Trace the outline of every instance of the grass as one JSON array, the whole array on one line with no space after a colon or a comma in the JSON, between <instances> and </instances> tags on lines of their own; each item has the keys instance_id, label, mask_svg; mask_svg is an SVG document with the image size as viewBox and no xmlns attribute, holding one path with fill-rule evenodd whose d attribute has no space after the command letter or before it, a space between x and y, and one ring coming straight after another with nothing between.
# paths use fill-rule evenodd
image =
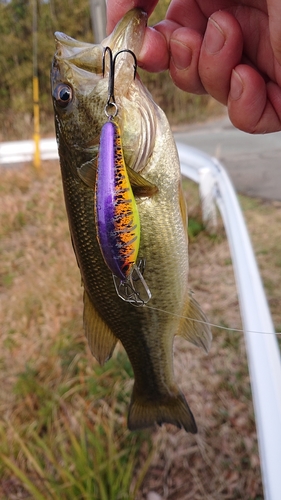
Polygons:
<instances>
[{"instance_id":1,"label":"grass","mask_svg":"<svg viewBox=\"0 0 281 500\"><path fill-rule=\"evenodd\" d=\"M122 500L133 498L133 490L130 494L133 473L141 455L144 436L139 433L133 435L126 430L124 423L124 404L129 399L120 387L116 387L110 399L104 395L104 383L115 379L117 385L122 374L118 373L118 369L110 367L98 374L94 372L90 375L99 381L100 385L95 384L95 391L87 376L81 385L81 370L75 376L58 386L54 392L40 383L40 373L27 367L25 373L20 375L16 390L17 394L29 402L23 426L7 423L7 429L1 428L1 443L5 442L7 430L12 444L13 453L0 453L6 471L10 471L21 487L35 499L69 499L74 498L108 500L114 498ZM103 404L96 407L100 397L104 398ZM122 356L117 363L117 367L122 367ZM30 408L34 414L34 419L30 418ZM69 412L70 403L72 403L72 408Z\"/></svg>"},{"instance_id":2,"label":"grass","mask_svg":"<svg viewBox=\"0 0 281 500\"><path fill-rule=\"evenodd\" d=\"M124 352L120 352L104 367L94 366L91 371L88 366L84 340L78 338L73 344L66 334L66 339L61 338L45 359L38 363L34 359L26 363L23 371L17 374L12 385L13 400L11 409L12 416L8 417L7 410L0 427L1 450L0 457L1 462L0 473L3 499L18 494L19 498L48 499L56 500L73 498L107 500L113 499L128 500L134 498L134 490L142 481L147 465L151 458L150 433L130 433L126 427L126 410L129 400L129 389L128 376L132 375L130 366ZM62 337L69 330L65 327L61 333Z\"/></svg>"},{"instance_id":3,"label":"grass","mask_svg":"<svg viewBox=\"0 0 281 500\"><path fill-rule=\"evenodd\" d=\"M132 384L132 371L125 352L120 346L110 361L101 368L89 353L82 326L82 292L79 275L70 241L57 162L47 162L39 177L28 164L19 170L1 170L0 262L0 499L17 499L146 500L149 492L155 491L165 500L199 500L256 499L263 498L256 433L243 334L234 330L241 327L238 302L229 251L221 221L215 237L207 234L202 223L197 188L190 182L185 182L190 221L190 286L211 322L234 329L229 331L213 328L213 346L208 356L179 337L175 341L175 375L195 415L199 429L198 436L192 436L167 424L156 431L130 433L125 425ZM280 302L281 209L279 205L240 197L259 263L275 325L280 329L281 321Z\"/></svg>"}]
</instances>

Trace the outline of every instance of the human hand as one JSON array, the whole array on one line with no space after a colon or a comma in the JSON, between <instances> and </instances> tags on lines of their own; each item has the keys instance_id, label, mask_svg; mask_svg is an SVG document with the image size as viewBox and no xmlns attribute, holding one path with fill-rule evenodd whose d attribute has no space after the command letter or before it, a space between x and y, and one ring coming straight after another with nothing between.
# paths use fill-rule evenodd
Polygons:
<instances>
[{"instance_id":1,"label":"human hand","mask_svg":"<svg viewBox=\"0 0 281 500\"><path fill-rule=\"evenodd\" d=\"M183 0L172 0L165 19L152 28L147 28L143 47L139 59L140 66L149 71L158 71L169 69L173 81L179 88L195 94L208 93L217 100L227 105L230 119L237 128L252 133L263 133L281 130L281 0L245 0L240 4L235 0ZM154 0L108 0L108 27L110 31L119 19L131 8L140 7L150 15L158 2Z\"/></svg>"}]
</instances>

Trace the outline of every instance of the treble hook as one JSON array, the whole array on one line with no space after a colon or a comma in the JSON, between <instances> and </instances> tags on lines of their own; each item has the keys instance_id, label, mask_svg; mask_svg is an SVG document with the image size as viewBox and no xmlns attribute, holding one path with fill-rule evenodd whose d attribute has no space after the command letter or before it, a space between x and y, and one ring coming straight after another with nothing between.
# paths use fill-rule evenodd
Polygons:
<instances>
[{"instance_id":1,"label":"treble hook","mask_svg":"<svg viewBox=\"0 0 281 500\"><path fill-rule=\"evenodd\" d=\"M109 70L108 93L108 99L105 108L105 113L108 118L113 118L117 115L118 109L115 101L114 90L115 69L115 65L117 57L122 53L126 52L131 54L134 60L134 78L135 80L137 69L137 60L136 56L132 50L128 49L123 49L117 52L113 58L112 50L108 46L103 49L102 72L104 78L105 68L105 56L108 51L110 59ZM115 108L115 112L112 114L108 113L107 107L113 106Z\"/></svg>"}]
</instances>

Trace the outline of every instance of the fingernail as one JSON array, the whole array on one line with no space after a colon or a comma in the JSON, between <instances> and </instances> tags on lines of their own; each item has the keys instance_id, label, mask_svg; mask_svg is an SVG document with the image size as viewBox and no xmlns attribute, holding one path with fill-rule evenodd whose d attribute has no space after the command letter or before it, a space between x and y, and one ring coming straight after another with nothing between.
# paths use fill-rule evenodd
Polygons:
<instances>
[{"instance_id":1,"label":"fingernail","mask_svg":"<svg viewBox=\"0 0 281 500\"><path fill-rule=\"evenodd\" d=\"M225 37L224 33L218 24L211 18L209 18L206 33L204 40L205 45L207 50L210 54L214 54L220 51L223 47L225 43Z\"/></svg>"},{"instance_id":2,"label":"fingernail","mask_svg":"<svg viewBox=\"0 0 281 500\"><path fill-rule=\"evenodd\" d=\"M230 92L230 99L233 100L237 100L241 97L243 90L243 82L239 74L234 70L233 69L231 77Z\"/></svg>"},{"instance_id":3,"label":"fingernail","mask_svg":"<svg viewBox=\"0 0 281 500\"><path fill-rule=\"evenodd\" d=\"M191 65L192 59L192 53L191 49L184 44L180 42L177 40L171 40L170 43L172 56L171 57L175 66L178 70L182 70L186 69Z\"/></svg>"}]
</instances>

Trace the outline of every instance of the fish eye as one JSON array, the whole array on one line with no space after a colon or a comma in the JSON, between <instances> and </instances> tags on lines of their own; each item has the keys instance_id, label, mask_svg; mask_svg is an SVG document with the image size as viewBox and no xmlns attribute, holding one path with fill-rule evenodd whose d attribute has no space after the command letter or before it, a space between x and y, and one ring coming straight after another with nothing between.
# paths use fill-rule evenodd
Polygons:
<instances>
[{"instance_id":1,"label":"fish eye","mask_svg":"<svg viewBox=\"0 0 281 500\"><path fill-rule=\"evenodd\" d=\"M54 90L53 95L58 105L63 108L67 106L72 100L73 94L72 88L68 85L63 83L58 85L57 86Z\"/></svg>"}]
</instances>

